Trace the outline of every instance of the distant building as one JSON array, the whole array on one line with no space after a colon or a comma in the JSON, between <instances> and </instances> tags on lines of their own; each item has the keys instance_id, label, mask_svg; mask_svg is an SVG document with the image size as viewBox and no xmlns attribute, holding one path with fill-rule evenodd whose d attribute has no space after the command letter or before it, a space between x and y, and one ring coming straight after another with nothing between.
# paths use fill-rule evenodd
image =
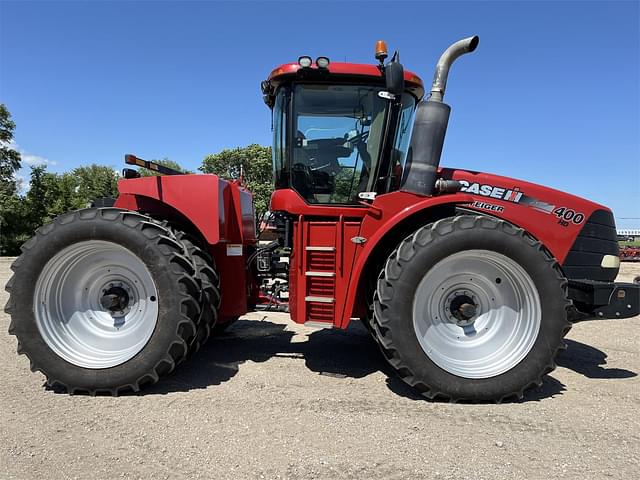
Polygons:
<instances>
[{"instance_id":1,"label":"distant building","mask_svg":"<svg viewBox=\"0 0 640 480\"><path fill-rule=\"evenodd\" d=\"M636 241L640 240L640 229L617 229L617 235L619 240L631 240Z\"/></svg>"}]
</instances>

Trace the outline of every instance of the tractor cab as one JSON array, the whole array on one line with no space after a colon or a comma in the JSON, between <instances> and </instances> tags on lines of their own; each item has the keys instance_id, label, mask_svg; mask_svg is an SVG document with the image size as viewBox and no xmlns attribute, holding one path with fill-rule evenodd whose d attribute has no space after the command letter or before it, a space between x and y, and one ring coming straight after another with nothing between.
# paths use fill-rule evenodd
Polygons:
<instances>
[{"instance_id":1,"label":"tractor cab","mask_svg":"<svg viewBox=\"0 0 640 480\"><path fill-rule=\"evenodd\" d=\"M265 103L273 110L273 169L276 189L293 189L309 204L358 204L364 192L384 193L398 189L403 166L407 155L414 111L424 92L422 80L414 74L405 71L395 58L385 66L382 61L386 58L386 45L377 54L380 66L345 63L330 63L326 57L319 57L314 65L310 57L301 57L297 63L284 64L274 70L262 86Z\"/></svg>"}]
</instances>

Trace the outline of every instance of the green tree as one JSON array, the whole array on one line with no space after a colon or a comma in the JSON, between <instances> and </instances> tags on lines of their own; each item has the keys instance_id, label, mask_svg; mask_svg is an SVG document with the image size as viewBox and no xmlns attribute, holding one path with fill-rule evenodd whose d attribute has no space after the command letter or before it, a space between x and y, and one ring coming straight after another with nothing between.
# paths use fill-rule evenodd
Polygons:
<instances>
[{"instance_id":1,"label":"green tree","mask_svg":"<svg viewBox=\"0 0 640 480\"><path fill-rule=\"evenodd\" d=\"M45 223L59 215L88 206L89 201L79 196L77 192L79 188L77 180L71 173L58 174L45 172L43 177L45 192L46 212L45 210L46 217L42 220Z\"/></svg>"},{"instance_id":2,"label":"green tree","mask_svg":"<svg viewBox=\"0 0 640 480\"><path fill-rule=\"evenodd\" d=\"M29 189L24 199L25 207L24 221L28 228L30 234L40 226L48 222L55 217L67 212L87 207L93 199L106 196L113 196L116 192L117 175L113 168L91 165L77 168L62 174L47 172L45 166L32 167Z\"/></svg>"},{"instance_id":3,"label":"green tree","mask_svg":"<svg viewBox=\"0 0 640 480\"><path fill-rule=\"evenodd\" d=\"M32 167L30 187L26 197L28 216L34 229L53 218L66 212L87 207L94 199L104 197L112 197L117 195L117 185L118 175L112 168L94 164L87 166L78 167L69 172L59 174L48 172L44 166Z\"/></svg>"},{"instance_id":4,"label":"green tree","mask_svg":"<svg viewBox=\"0 0 640 480\"><path fill-rule=\"evenodd\" d=\"M15 123L11 120L11 116L8 110L4 104L0 104L0 179L3 185L13 182L15 187L14 173L21 168L21 160L19 152L11 148L10 144L13 138L13 134L15 127Z\"/></svg>"},{"instance_id":5,"label":"green tree","mask_svg":"<svg viewBox=\"0 0 640 480\"><path fill-rule=\"evenodd\" d=\"M4 104L0 104L0 255L15 255L19 253L19 246L23 241L27 231L21 218L24 213L21 199L18 194L18 187L15 175L21 166L20 153L11 147L15 125L8 110Z\"/></svg>"},{"instance_id":6,"label":"green tree","mask_svg":"<svg viewBox=\"0 0 640 480\"><path fill-rule=\"evenodd\" d=\"M194 173L187 170L182 167L176 162L165 157L164 159L157 160L153 160L154 162L164 166L181 172L187 174ZM142 177L153 176L157 176L162 174L155 171L149 169L143 168L139 168L138 171Z\"/></svg>"},{"instance_id":7,"label":"green tree","mask_svg":"<svg viewBox=\"0 0 640 480\"><path fill-rule=\"evenodd\" d=\"M24 199L17 194L13 194L0 199L0 256L16 256L20 254L20 247L32 234L28 223L24 221L28 214Z\"/></svg>"},{"instance_id":8,"label":"green tree","mask_svg":"<svg viewBox=\"0 0 640 480\"><path fill-rule=\"evenodd\" d=\"M117 185L119 174L112 168L95 164L87 166L78 167L72 170L71 175L75 177L77 186L76 195L86 203L98 198L109 197L114 197L118 195Z\"/></svg>"},{"instance_id":9,"label":"green tree","mask_svg":"<svg viewBox=\"0 0 640 480\"><path fill-rule=\"evenodd\" d=\"M226 149L216 154L211 154L206 156L200 169L203 173L214 173L225 179L232 180L239 179L242 171L245 185L253 195L257 219L261 219L269 207L270 196L273 191L273 184L271 158L271 147L267 147L256 144L252 144L245 147L240 147L233 149Z\"/></svg>"},{"instance_id":10,"label":"green tree","mask_svg":"<svg viewBox=\"0 0 640 480\"><path fill-rule=\"evenodd\" d=\"M47 173L44 165L32 167L29 189L25 198L26 214L24 220L25 224L29 224L29 230L33 231L46 222L49 218L49 211L51 207L48 203L52 200L56 201L59 191L56 183L55 174Z\"/></svg>"}]
</instances>

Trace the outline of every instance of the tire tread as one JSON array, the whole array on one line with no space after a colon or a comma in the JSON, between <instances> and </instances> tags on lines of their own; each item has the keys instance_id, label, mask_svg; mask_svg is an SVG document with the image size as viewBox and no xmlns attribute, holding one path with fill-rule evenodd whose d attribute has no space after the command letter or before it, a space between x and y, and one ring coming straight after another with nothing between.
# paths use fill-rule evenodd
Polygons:
<instances>
[{"instance_id":1,"label":"tire tread","mask_svg":"<svg viewBox=\"0 0 640 480\"><path fill-rule=\"evenodd\" d=\"M426 248L438 237L443 237L457 230L464 230L477 228L486 229L500 229L509 235L518 236L531 247L542 253L548 268L555 272L556 280L563 293L562 301L566 312L563 336L570 330L571 324L567 319L572 304L568 297L568 283L562 272L558 263L542 244L523 230L505 221L485 216L460 215L455 217L448 217L422 227L402 241L389 257L379 275L376 289L373 300L373 314L369 320L374 338L389 363L396 371L402 380L417 390L428 399L440 398L455 402L467 399L440 391L421 380L417 380L415 373L403 360L394 344L391 320L386 312L394 296L394 282L398 280L404 267L413 259L419 249ZM549 363L535 380L519 389L493 399L498 403L514 398L520 400L527 389L541 385L543 377L556 368L555 358L560 351L567 347L561 338L557 345L553 346L553 354Z\"/></svg>"},{"instance_id":2,"label":"tire tread","mask_svg":"<svg viewBox=\"0 0 640 480\"><path fill-rule=\"evenodd\" d=\"M63 390L71 394L86 393L91 395L106 393L116 396L125 391L139 392L140 386L156 383L161 377L173 371L175 367L185 360L188 350L188 345L196 335L196 322L200 314L199 289L192 264L186 256L182 246L167 227L147 216L137 212L111 207L91 208L70 212L57 217L51 222L37 229L34 236L21 246L23 255L40 244L47 241L47 237L59 227L74 222L81 222L99 219L106 221L118 222L130 228L139 230L151 243L155 244L157 252L165 256L175 282L179 287L180 316L175 323L175 339L162 357L158 360L150 371L142 372L134 382L110 387L82 388L70 382L65 384L61 379L49 376L46 366L38 364L37 359L22 347L20 336L16 335L18 343L16 352L28 356L31 372L39 371L45 375L47 386L57 390ZM10 296L4 312L13 313L14 300L11 289L16 276L21 274L22 255L12 263L11 268L14 273L6 288ZM8 332L15 335L13 317Z\"/></svg>"}]
</instances>

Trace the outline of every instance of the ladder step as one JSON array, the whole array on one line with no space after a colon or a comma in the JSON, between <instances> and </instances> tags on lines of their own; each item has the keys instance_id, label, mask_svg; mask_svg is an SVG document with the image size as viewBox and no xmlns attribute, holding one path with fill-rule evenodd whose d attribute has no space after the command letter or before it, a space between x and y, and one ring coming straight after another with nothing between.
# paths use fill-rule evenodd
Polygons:
<instances>
[{"instance_id":1,"label":"ladder step","mask_svg":"<svg viewBox=\"0 0 640 480\"><path fill-rule=\"evenodd\" d=\"M319 328L333 328L333 324L329 322L308 321L307 321L303 324L308 327Z\"/></svg>"},{"instance_id":2,"label":"ladder step","mask_svg":"<svg viewBox=\"0 0 640 480\"><path fill-rule=\"evenodd\" d=\"M306 302L330 303L334 303L335 299L331 297L311 296L306 296L305 299Z\"/></svg>"},{"instance_id":3,"label":"ladder step","mask_svg":"<svg viewBox=\"0 0 640 480\"><path fill-rule=\"evenodd\" d=\"M306 277L307 276L316 277L335 277L335 272L314 271L309 271L305 272Z\"/></svg>"},{"instance_id":4,"label":"ladder step","mask_svg":"<svg viewBox=\"0 0 640 480\"><path fill-rule=\"evenodd\" d=\"M331 252L335 251L335 247L327 246L309 246L305 247L306 251L331 251Z\"/></svg>"}]
</instances>

